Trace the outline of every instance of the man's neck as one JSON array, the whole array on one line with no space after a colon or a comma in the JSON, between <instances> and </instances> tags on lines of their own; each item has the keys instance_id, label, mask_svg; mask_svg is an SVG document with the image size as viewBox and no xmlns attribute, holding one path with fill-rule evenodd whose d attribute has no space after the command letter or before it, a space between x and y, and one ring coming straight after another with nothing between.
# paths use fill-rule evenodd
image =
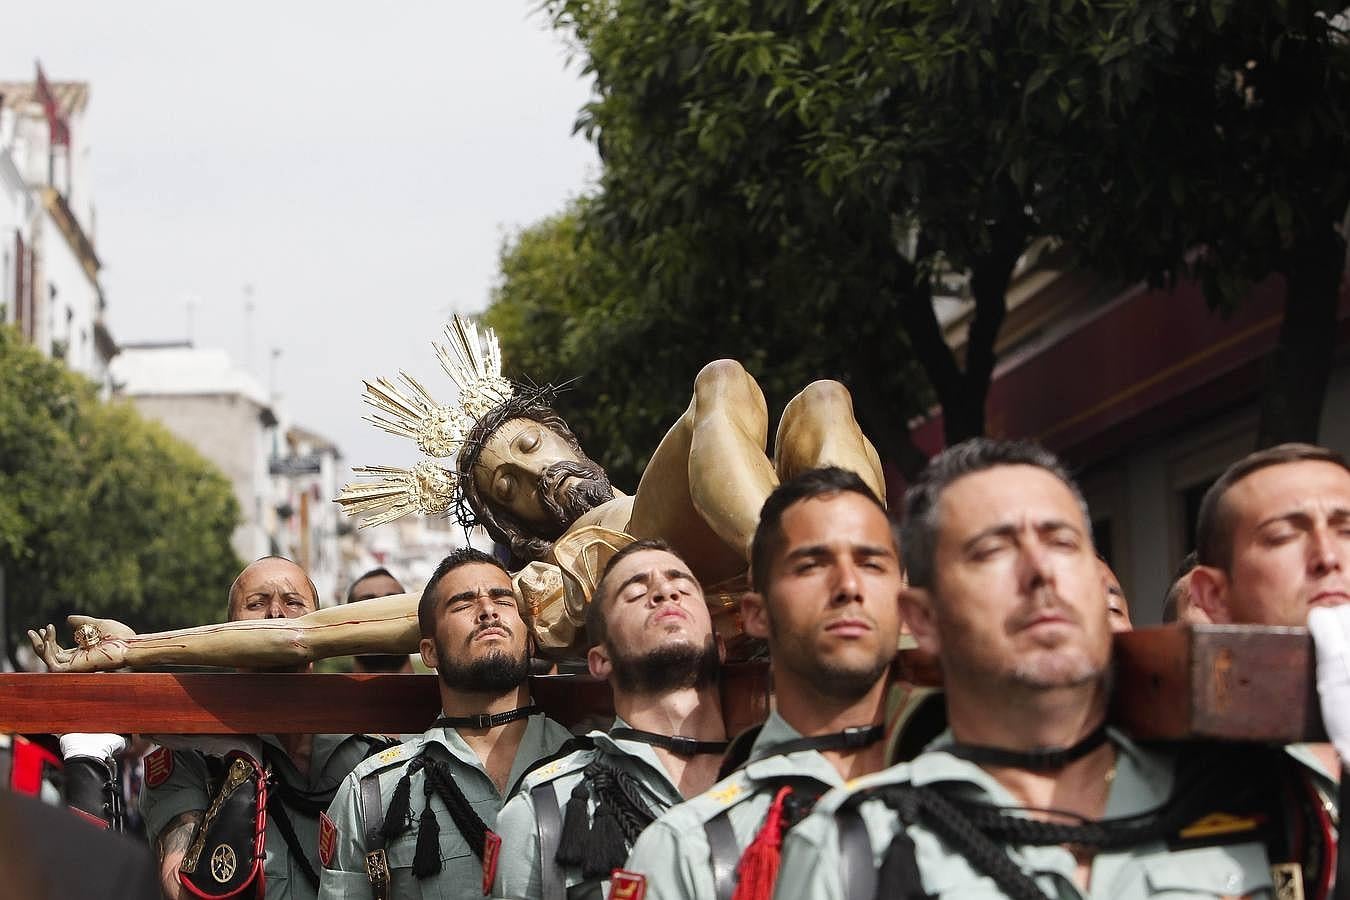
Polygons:
<instances>
[{"instance_id":1,"label":"man's neck","mask_svg":"<svg viewBox=\"0 0 1350 900\"><path fill-rule=\"evenodd\" d=\"M727 738L718 686L714 684L698 687L683 688L660 694L631 693L614 686L613 699L616 716L632 728L664 735L680 735L702 741L721 741ZM691 797L703 792L715 782L721 756L715 754L681 755L653 745L653 751L681 796Z\"/></svg>"},{"instance_id":2,"label":"man's neck","mask_svg":"<svg viewBox=\"0 0 1350 900\"><path fill-rule=\"evenodd\" d=\"M1015 751L1069 748L1085 738L1104 721L1107 701L1104 680L1081 686L1046 690L1018 689L993 699L986 683L982 692L968 689L950 679L946 687L949 726L956 742ZM982 766L1027 807L1063 810L1090 818L1100 818L1104 812L1116 758L1115 748L1108 743L1057 770L1041 772L1002 766Z\"/></svg>"},{"instance_id":3,"label":"man's neck","mask_svg":"<svg viewBox=\"0 0 1350 900\"><path fill-rule=\"evenodd\" d=\"M440 682L440 696L443 715L451 718L483 714L494 715L528 705L530 701L529 685L527 681L515 687L499 692L486 692L468 691L448 686L444 682Z\"/></svg>"},{"instance_id":4,"label":"man's neck","mask_svg":"<svg viewBox=\"0 0 1350 900\"><path fill-rule=\"evenodd\" d=\"M505 793L517 750L528 726L528 719L518 719L507 724L489 728L456 727L457 733L474 752L500 793ZM505 692L490 694L453 689L441 682L440 689L443 715L451 718L463 716L485 714L494 715L529 705L531 700L527 681Z\"/></svg>"},{"instance_id":5,"label":"man's neck","mask_svg":"<svg viewBox=\"0 0 1350 900\"><path fill-rule=\"evenodd\" d=\"M300 774L308 775L312 755L314 734L280 734L275 736Z\"/></svg>"},{"instance_id":6,"label":"man's neck","mask_svg":"<svg viewBox=\"0 0 1350 900\"><path fill-rule=\"evenodd\" d=\"M840 732L848 728L883 724L888 678L883 674L864 695L852 698L842 698L821 692L816 684L774 668L776 710L786 723L805 737L816 737ZM822 754L845 780L880 770L885 767L885 741L879 741L858 750L826 751Z\"/></svg>"},{"instance_id":7,"label":"man's neck","mask_svg":"<svg viewBox=\"0 0 1350 900\"><path fill-rule=\"evenodd\" d=\"M725 740L726 736L719 691L716 685L683 688L657 695L630 693L614 687L613 700L616 715L633 728L665 735L681 735L707 741Z\"/></svg>"}]
</instances>

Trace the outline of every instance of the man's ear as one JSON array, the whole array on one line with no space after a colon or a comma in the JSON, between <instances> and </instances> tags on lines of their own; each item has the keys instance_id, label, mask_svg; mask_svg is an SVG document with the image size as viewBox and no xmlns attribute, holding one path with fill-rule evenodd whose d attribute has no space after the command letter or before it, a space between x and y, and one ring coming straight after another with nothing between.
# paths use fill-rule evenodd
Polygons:
<instances>
[{"instance_id":1,"label":"man's ear","mask_svg":"<svg viewBox=\"0 0 1350 900\"><path fill-rule=\"evenodd\" d=\"M1198 565L1190 572L1189 587L1191 603L1204 612L1214 624L1233 624L1233 617L1229 602L1230 586L1227 574L1219 568L1205 565Z\"/></svg>"},{"instance_id":2,"label":"man's ear","mask_svg":"<svg viewBox=\"0 0 1350 900\"><path fill-rule=\"evenodd\" d=\"M603 645L595 645L588 650L587 659L589 673L598 680L607 680L613 670L612 662L606 649Z\"/></svg>"},{"instance_id":3,"label":"man's ear","mask_svg":"<svg viewBox=\"0 0 1350 900\"><path fill-rule=\"evenodd\" d=\"M741 617L745 633L751 637L765 639L769 637L769 627L767 610L763 596L755 592L750 592L742 595L740 605Z\"/></svg>"},{"instance_id":4,"label":"man's ear","mask_svg":"<svg viewBox=\"0 0 1350 900\"><path fill-rule=\"evenodd\" d=\"M725 664L727 652L725 642L721 634L714 632L714 639L718 655L719 663Z\"/></svg>"},{"instance_id":5,"label":"man's ear","mask_svg":"<svg viewBox=\"0 0 1350 900\"><path fill-rule=\"evenodd\" d=\"M419 643L419 651L422 662L430 669L438 669L438 661L435 643L432 639L426 638L422 638Z\"/></svg>"},{"instance_id":6,"label":"man's ear","mask_svg":"<svg viewBox=\"0 0 1350 900\"><path fill-rule=\"evenodd\" d=\"M900 593L900 606L903 620L909 632L914 638L919 649L932 656L938 656L940 652L940 642L938 637L931 593L925 588L905 587Z\"/></svg>"}]
</instances>

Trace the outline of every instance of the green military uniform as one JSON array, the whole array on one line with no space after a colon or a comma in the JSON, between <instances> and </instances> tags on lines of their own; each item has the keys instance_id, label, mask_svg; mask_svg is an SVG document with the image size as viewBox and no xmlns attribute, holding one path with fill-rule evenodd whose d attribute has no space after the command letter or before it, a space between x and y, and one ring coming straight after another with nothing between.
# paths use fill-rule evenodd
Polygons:
<instances>
[{"instance_id":1,"label":"green military uniform","mask_svg":"<svg viewBox=\"0 0 1350 900\"><path fill-rule=\"evenodd\" d=\"M1020 806L1011 793L979 766L943 751L952 739L949 731L914 760L856 780L823 798L812 815L787 835L774 900L840 900L876 894L875 878L900 828L898 812L879 799L848 802L860 792L890 785L924 786L944 782L944 790L965 800L1007 808ZM1244 838L1242 826L1224 833L1234 820L1214 819L1208 833L1173 845L1161 838L1119 849L1104 849L1093 855L1087 892L1075 887L1076 860L1066 847L1056 844L1041 846L1003 844L1006 854L1049 898L1096 898L1197 897L1235 895L1273 896L1271 863L1263 843ZM1107 734L1118 750L1104 818L1111 819L1147 813L1173 797L1177 757L1172 753L1142 748L1112 729ZM993 881L929 828L911 824L904 832L913 843L913 858L924 892L935 898L993 898L1006 896ZM848 828L850 837L841 840L841 830ZM847 810L856 804L857 816Z\"/></svg>"},{"instance_id":2,"label":"green military uniform","mask_svg":"<svg viewBox=\"0 0 1350 900\"><path fill-rule=\"evenodd\" d=\"M423 753L446 762L455 782L475 814L489 828L494 828L504 799L474 751L453 728L435 727L363 762L344 780L327 812L337 832L333 851L321 872L320 897L329 900L374 897L373 888L367 871L365 827L362 811L361 782L370 775L378 783L382 811L388 812L390 799L409 764ZM385 846L390 876L389 899L482 897L483 865L439 798L425 794L425 771L417 771L410 780L410 828ZM539 759L554 752L572 736L563 726L539 714L530 716L511 768L508 784L513 784ZM439 829L440 873L420 880L412 872L421 816L429 801Z\"/></svg>"},{"instance_id":3,"label":"green military uniform","mask_svg":"<svg viewBox=\"0 0 1350 900\"><path fill-rule=\"evenodd\" d=\"M280 791L289 819L313 872L318 873L320 868L317 851L319 827L316 811L297 809L288 799L300 798L322 807L330 801L338 785L383 740L364 735L332 735L314 734L308 773L301 773L274 735L260 735L265 763L284 786ZM207 809L211 802L211 773L206 756L196 751L173 751L170 771L163 781L152 787L148 779L142 786L141 810L152 845L168 823L183 812ZM268 900L313 899L317 894L292 855L276 823L269 818L265 838L264 873Z\"/></svg>"},{"instance_id":4,"label":"green military uniform","mask_svg":"<svg viewBox=\"0 0 1350 900\"><path fill-rule=\"evenodd\" d=\"M763 823L777 789L786 783L820 791L843 784L838 772L817 750L804 750L775 756L773 747L803 737L774 711L767 719L752 746L748 763L706 792L669 810L639 836L625 868L646 878L646 900L672 900L677 897L716 900L730 896L728 878L734 877L734 866Z\"/></svg>"},{"instance_id":5,"label":"green military uniform","mask_svg":"<svg viewBox=\"0 0 1350 900\"><path fill-rule=\"evenodd\" d=\"M514 900L538 900L544 896L537 804L551 802L553 811L564 810L574 789L583 778L583 771L598 759L631 776L641 787L645 804L652 813L659 815L683 799L649 743L627 739L615 740L607 732L594 731L587 736L594 745L545 764L526 775L520 788L501 811L497 830L503 843L493 895ZM566 896L572 900L579 897L602 898L608 894L608 878L585 878L579 865L558 866L558 882L566 887ZM587 800L588 819L593 819L598 801L592 794ZM616 719L612 728L629 728L623 720ZM556 852L556 836L552 848Z\"/></svg>"}]
</instances>

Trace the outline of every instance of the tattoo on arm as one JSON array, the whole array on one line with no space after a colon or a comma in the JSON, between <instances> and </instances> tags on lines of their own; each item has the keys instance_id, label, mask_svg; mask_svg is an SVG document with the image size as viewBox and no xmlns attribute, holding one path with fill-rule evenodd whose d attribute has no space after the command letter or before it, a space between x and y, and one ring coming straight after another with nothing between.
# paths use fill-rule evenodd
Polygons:
<instances>
[{"instance_id":1,"label":"tattoo on arm","mask_svg":"<svg viewBox=\"0 0 1350 900\"><path fill-rule=\"evenodd\" d=\"M171 820L161 833L158 841L159 857L162 864L169 855L176 855L180 858L187 850L197 825L204 817L203 811L192 810L183 813Z\"/></svg>"}]
</instances>

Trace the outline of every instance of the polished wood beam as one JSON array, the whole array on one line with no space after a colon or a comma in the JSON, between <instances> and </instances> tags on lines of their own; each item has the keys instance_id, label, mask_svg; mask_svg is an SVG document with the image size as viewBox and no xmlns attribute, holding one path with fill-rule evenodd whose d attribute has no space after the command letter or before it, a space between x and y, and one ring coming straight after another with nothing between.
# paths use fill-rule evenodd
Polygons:
<instances>
[{"instance_id":1,"label":"polished wood beam","mask_svg":"<svg viewBox=\"0 0 1350 900\"><path fill-rule=\"evenodd\" d=\"M49 733L104 731L127 733L417 733L424 730L440 709L436 675L379 674L129 673L100 674L0 674L0 732ZM1277 743L1324 739L1314 685L1312 644L1306 629L1239 626L1166 626L1116 635L1112 721L1138 739L1263 741ZM608 686L585 675L534 676L530 681L536 702L569 727L606 724L612 713ZM770 677L763 662L727 665L723 681L724 711L732 734L765 718L769 709ZM898 657L894 676L917 683L940 684L940 667L914 650L905 650Z\"/></svg>"},{"instance_id":2,"label":"polished wood beam","mask_svg":"<svg viewBox=\"0 0 1350 900\"><path fill-rule=\"evenodd\" d=\"M107 732L156 734L299 733L421 733L438 714L440 705L436 674L158 673L117 672L93 674L53 673L0 674L0 732L25 733ZM585 675L532 676L531 687L535 701L568 727L593 722L604 727L613 713L608 685ZM728 665L724 679L725 711L730 726L745 727L764 718L768 707L768 674L764 664Z\"/></svg>"}]
</instances>

